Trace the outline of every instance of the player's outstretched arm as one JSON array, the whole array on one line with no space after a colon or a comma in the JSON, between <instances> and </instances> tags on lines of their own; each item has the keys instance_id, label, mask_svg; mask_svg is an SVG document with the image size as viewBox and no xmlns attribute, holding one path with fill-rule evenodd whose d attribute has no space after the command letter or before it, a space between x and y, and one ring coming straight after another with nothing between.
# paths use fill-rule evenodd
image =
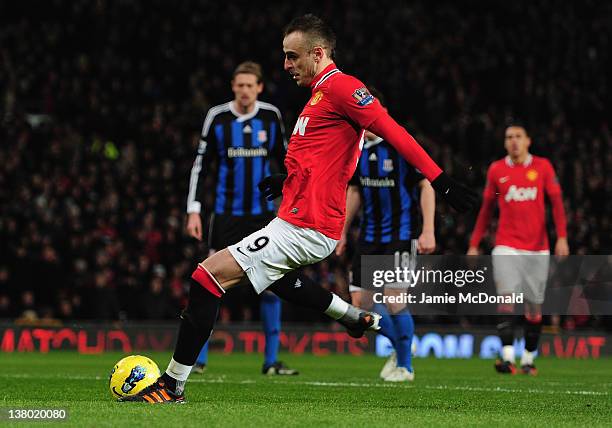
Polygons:
<instances>
[{"instance_id":1,"label":"player's outstretched arm","mask_svg":"<svg viewBox=\"0 0 612 428\"><path fill-rule=\"evenodd\" d=\"M474 208L478 201L478 195L471 189L454 180L450 176L443 172L439 166L435 163L427 153L409 133L387 114L382 114L369 126L369 130L392 144L402 157L419 170L431 183L435 191L448 203L456 210L460 212L465 212Z\"/></svg>"},{"instance_id":2,"label":"player's outstretched arm","mask_svg":"<svg viewBox=\"0 0 612 428\"><path fill-rule=\"evenodd\" d=\"M420 202L423 227L417 242L418 246L418 252L424 254L430 254L434 252L436 247L434 219L435 215L435 193L431 185L427 180L424 179L419 182L420 194Z\"/></svg>"},{"instance_id":3,"label":"player's outstretched arm","mask_svg":"<svg viewBox=\"0 0 612 428\"><path fill-rule=\"evenodd\" d=\"M485 192L482 205L480 209L474 229L471 236L467 255L478 255L479 253L478 247L482 238L486 232L494 210L495 199L487 196L486 191Z\"/></svg>"},{"instance_id":4,"label":"player's outstretched arm","mask_svg":"<svg viewBox=\"0 0 612 428\"><path fill-rule=\"evenodd\" d=\"M569 255L569 247L567 239L567 223L565 211L563 203L562 192L557 176L551 163L547 161L545 171L545 190L549 198L552 208L553 219L557 235L557 240L555 246L555 256L565 256Z\"/></svg>"}]
</instances>

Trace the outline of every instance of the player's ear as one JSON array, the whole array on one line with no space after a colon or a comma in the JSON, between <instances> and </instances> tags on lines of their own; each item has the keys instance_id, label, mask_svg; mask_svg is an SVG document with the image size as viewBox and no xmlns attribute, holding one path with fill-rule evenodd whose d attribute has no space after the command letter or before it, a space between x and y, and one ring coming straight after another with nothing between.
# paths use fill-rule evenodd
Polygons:
<instances>
[{"instance_id":1,"label":"player's ear","mask_svg":"<svg viewBox=\"0 0 612 428\"><path fill-rule=\"evenodd\" d=\"M322 60L325 55L325 51L323 47L319 46L315 46L312 51L313 54L315 59L315 62L318 62Z\"/></svg>"},{"instance_id":2,"label":"player's ear","mask_svg":"<svg viewBox=\"0 0 612 428\"><path fill-rule=\"evenodd\" d=\"M261 82L257 84L257 94L261 94L263 91L264 87L264 83L262 82Z\"/></svg>"}]
</instances>

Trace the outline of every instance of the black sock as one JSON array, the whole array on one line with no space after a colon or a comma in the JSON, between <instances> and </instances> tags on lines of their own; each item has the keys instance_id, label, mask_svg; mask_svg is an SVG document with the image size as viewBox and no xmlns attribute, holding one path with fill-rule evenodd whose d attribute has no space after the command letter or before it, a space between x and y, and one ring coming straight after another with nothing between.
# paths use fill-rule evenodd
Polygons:
<instances>
[{"instance_id":1,"label":"black sock","mask_svg":"<svg viewBox=\"0 0 612 428\"><path fill-rule=\"evenodd\" d=\"M212 332L213 327L217 317L221 299L215 296L194 280L190 278L190 290L188 304L186 308L181 315L181 321L174 353L173 357L176 362L190 366L194 365L201 349L209 338Z\"/></svg>"},{"instance_id":2,"label":"black sock","mask_svg":"<svg viewBox=\"0 0 612 428\"><path fill-rule=\"evenodd\" d=\"M286 301L323 313L327 310L332 300L332 293L319 285L306 276L297 271L293 271L271 285L268 290L273 292Z\"/></svg>"},{"instance_id":3,"label":"black sock","mask_svg":"<svg viewBox=\"0 0 612 428\"><path fill-rule=\"evenodd\" d=\"M497 325L498 334L501 340L503 346L509 346L513 345L514 339L514 328L515 320L516 316L512 315L499 315L499 322Z\"/></svg>"},{"instance_id":4,"label":"black sock","mask_svg":"<svg viewBox=\"0 0 612 428\"><path fill-rule=\"evenodd\" d=\"M540 316L539 318L535 320L525 319L524 330L525 346L525 350L532 352L536 351L538 346L539 340L541 334L542 324L542 320Z\"/></svg>"}]
</instances>

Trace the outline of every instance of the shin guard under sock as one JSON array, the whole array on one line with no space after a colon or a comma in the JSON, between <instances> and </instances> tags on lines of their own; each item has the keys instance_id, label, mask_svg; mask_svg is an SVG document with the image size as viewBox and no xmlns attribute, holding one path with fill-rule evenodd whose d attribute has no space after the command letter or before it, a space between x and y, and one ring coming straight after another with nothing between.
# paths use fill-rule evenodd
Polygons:
<instances>
[{"instance_id":1,"label":"shin guard under sock","mask_svg":"<svg viewBox=\"0 0 612 428\"><path fill-rule=\"evenodd\" d=\"M537 349L541 333L542 325L542 316L533 316L531 317L525 317L524 329L525 349L530 352L535 352Z\"/></svg>"},{"instance_id":2,"label":"shin guard under sock","mask_svg":"<svg viewBox=\"0 0 612 428\"><path fill-rule=\"evenodd\" d=\"M171 364L162 378L166 381L168 388L180 394L186 378L183 368L193 366L202 348L209 338L218 314L222 292L222 290L212 275L199 266L190 280L190 288L188 304L182 314L177 340ZM179 375L172 372L173 363L181 369ZM208 290L217 288L219 297ZM201 269L200 274L195 274Z\"/></svg>"},{"instance_id":3,"label":"shin guard under sock","mask_svg":"<svg viewBox=\"0 0 612 428\"><path fill-rule=\"evenodd\" d=\"M324 313L329 306L332 300L332 293L319 285L305 275L300 274L297 270L286 275L282 278L271 285L268 290L273 292L278 296L291 303L311 309L320 313Z\"/></svg>"},{"instance_id":4,"label":"shin guard under sock","mask_svg":"<svg viewBox=\"0 0 612 428\"><path fill-rule=\"evenodd\" d=\"M395 331L397 336L397 344L395 348L397 357L397 367L405 367L408 371L413 372L413 369L411 364L412 358L412 354L411 347L414 334L414 322L410 313L406 311L395 315L390 316L395 327Z\"/></svg>"},{"instance_id":5,"label":"shin guard under sock","mask_svg":"<svg viewBox=\"0 0 612 428\"><path fill-rule=\"evenodd\" d=\"M499 315L499 322L497 325L497 330L503 347L504 346L512 346L514 339L514 331L515 315Z\"/></svg>"}]
</instances>

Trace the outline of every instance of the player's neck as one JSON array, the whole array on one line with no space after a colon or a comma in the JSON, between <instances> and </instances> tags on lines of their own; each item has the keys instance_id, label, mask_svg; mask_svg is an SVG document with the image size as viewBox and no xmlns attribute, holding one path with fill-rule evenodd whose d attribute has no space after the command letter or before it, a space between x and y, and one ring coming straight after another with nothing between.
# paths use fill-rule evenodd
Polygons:
<instances>
[{"instance_id":1,"label":"player's neck","mask_svg":"<svg viewBox=\"0 0 612 428\"><path fill-rule=\"evenodd\" d=\"M525 153L520 155L516 157L510 156L510 158L513 164L517 165L521 165L525 163L529 155L529 151Z\"/></svg>"},{"instance_id":2,"label":"player's neck","mask_svg":"<svg viewBox=\"0 0 612 428\"><path fill-rule=\"evenodd\" d=\"M246 106L242 105L235 100L232 103L235 111L242 115L245 115L250 113L254 111L255 106L255 102Z\"/></svg>"},{"instance_id":3,"label":"player's neck","mask_svg":"<svg viewBox=\"0 0 612 428\"><path fill-rule=\"evenodd\" d=\"M327 58L323 58L320 62L318 62L316 67L315 68L315 76L313 80L317 80L317 78L329 65L333 63L332 59Z\"/></svg>"}]
</instances>

